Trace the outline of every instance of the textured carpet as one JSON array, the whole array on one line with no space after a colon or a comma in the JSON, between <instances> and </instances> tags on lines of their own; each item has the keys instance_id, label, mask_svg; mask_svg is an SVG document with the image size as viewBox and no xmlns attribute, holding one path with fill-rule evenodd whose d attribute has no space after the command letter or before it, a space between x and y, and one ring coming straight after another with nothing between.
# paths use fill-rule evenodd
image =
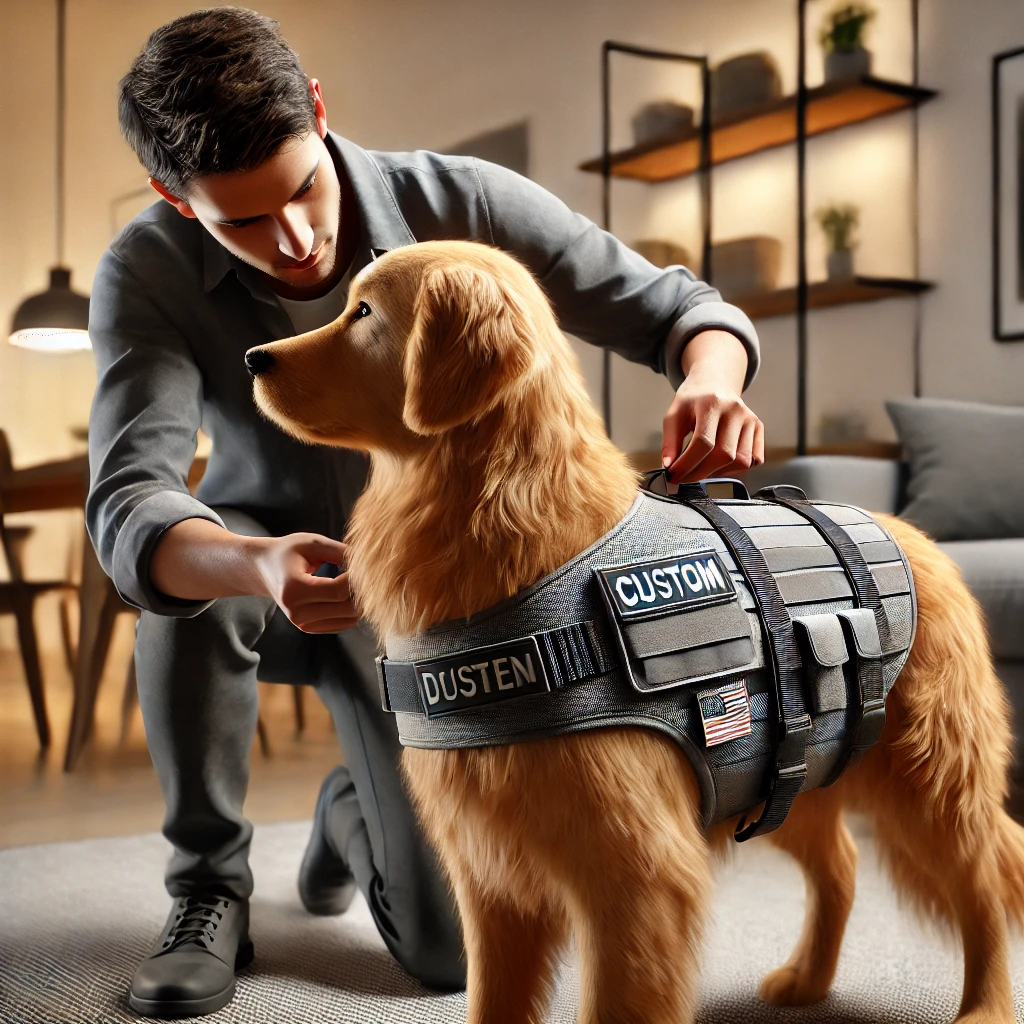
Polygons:
<instances>
[{"instance_id":1,"label":"textured carpet","mask_svg":"<svg viewBox=\"0 0 1024 1024\"><path fill-rule=\"evenodd\" d=\"M858 892L833 993L824 1004L800 1010L775 1010L760 1003L755 995L759 978L786 958L799 933L804 901L802 879L789 861L760 842L737 850L734 860L722 868L702 975L702 1023L927 1024L952 1021L958 1006L963 960L955 944L901 912L867 841L862 841ZM101 1024L134 1020L123 996L133 970L162 924L169 905L161 880L167 846L159 835L59 844L0 851L0 1023L18 1024ZM257 961L239 976L237 997L229 1007L202 1021L254 1024L395 1024L464 1021L464 997L430 995L403 974L383 947L362 900L339 919L315 919L302 912L293 884L309 825L288 824L256 828L252 858L257 887L251 912ZM576 979L571 963L564 970L548 1020L565 1024L575 1019ZM1016 982L1017 1020L1024 1023L1024 942L1015 937L1012 965Z\"/></svg>"}]
</instances>

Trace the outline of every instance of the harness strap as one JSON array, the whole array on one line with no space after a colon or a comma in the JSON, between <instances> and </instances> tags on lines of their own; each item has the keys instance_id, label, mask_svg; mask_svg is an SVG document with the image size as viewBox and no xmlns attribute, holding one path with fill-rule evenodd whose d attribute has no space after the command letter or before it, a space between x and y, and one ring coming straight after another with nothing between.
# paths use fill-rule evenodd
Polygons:
<instances>
[{"instance_id":1,"label":"harness strap","mask_svg":"<svg viewBox=\"0 0 1024 1024\"><path fill-rule=\"evenodd\" d=\"M537 640L546 676L554 690L610 672L618 663L610 657L598 639L598 631L593 621L587 620L531 635ZM382 656L377 658L377 669L382 705L385 711L424 714L425 710L417 682L415 662L393 661Z\"/></svg>"},{"instance_id":2,"label":"harness strap","mask_svg":"<svg viewBox=\"0 0 1024 1024\"><path fill-rule=\"evenodd\" d=\"M761 815L752 824L742 818L734 838L740 842L774 831L783 823L795 798L802 789L807 773L805 754L811 723L802 686L802 661L796 641L792 622L777 584L761 553L744 529L709 498L699 484L684 484L679 487L676 498L692 507L709 521L723 538L756 597L766 641L765 648L771 652L770 664L776 687L780 716L775 744L776 765Z\"/></svg>"},{"instance_id":3,"label":"harness strap","mask_svg":"<svg viewBox=\"0 0 1024 1024\"><path fill-rule=\"evenodd\" d=\"M891 639L888 619L874 577L857 544L828 517L804 497L801 490L790 485L778 485L761 489L757 496L789 508L809 521L834 550L853 588L858 606L870 610L874 615L881 653L891 649ZM833 778L837 778L848 765L878 741L885 724L885 704L884 681L880 657L862 657L851 622L840 616L850 648L857 653L859 697L856 719L851 725L850 740L845 756L841 758ZM783 497L781 490L793 490L801 494L800 498Z\"/></svg>"}]
</instances>

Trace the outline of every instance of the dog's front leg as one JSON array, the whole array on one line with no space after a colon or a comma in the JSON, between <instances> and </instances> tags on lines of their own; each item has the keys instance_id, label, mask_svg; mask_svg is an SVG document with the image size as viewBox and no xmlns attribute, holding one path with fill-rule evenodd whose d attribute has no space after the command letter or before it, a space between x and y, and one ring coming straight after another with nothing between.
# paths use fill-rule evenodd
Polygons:
<instances>
[{"instance_id":1,"label":"dog's front leg","mask_svg":"<svg viewBox=\"0 0 1024 1024\"><path fill-rule=\"evenodd\" d=\"M561 913L519 909L512 901L508 893L484 893L466 870L456 868L451 872L462 919L468 966L467 990L468 998L467 1024L542 1024L550 998L554 959L563 941L565 929Z\"/></svg>"}]
</instances>

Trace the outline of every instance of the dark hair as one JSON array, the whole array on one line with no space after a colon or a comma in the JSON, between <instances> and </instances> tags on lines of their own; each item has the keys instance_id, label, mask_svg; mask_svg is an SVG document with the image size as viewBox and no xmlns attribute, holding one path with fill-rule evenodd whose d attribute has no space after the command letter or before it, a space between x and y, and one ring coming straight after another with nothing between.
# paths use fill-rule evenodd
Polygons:
<instances>
[{"instance_id":1,"label":"dark hair","mask_svg":"<svg viewBox=\"0 0 1024 1024\"><path fill-rule=\"evenodd\" d=\"M314 100L299 59L281 35L279 23L245 8L223 7L192 12L154 31L120 83L119 120L123 135L151 176L176 195L184 197L190 180L199 175L251 170L267 159L289 138L301 138L316 128Z\"/></svg>"}]
</instances>

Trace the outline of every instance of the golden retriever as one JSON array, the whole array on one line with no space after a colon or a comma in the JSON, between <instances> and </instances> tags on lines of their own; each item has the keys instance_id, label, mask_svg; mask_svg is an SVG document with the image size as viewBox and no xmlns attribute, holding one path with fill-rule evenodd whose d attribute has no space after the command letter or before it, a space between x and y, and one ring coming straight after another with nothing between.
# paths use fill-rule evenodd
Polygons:
<instances>
[{"instance_id":1,"label":"golden retriever","mask_svg":"<svg viewBox=\"0 0 1024 1024\"><path fill-rule=\"evenodd\" d=\"M351 517L349 575L361 612L382 635L407 634L484 610L548 575L619 523L638 492L636 475L607 437L583 386L577 363L538 284L518 262L497 250L465 242L431 242L394 250L369 266L354 280L346 313L322 330L262 347L274 360L256 379L255 398L263 412L299 439L366 450L372 456L372 476ZM468 1018L473 1024L543 1021L557 952L572 933L581 964L580 1023L681 1024L694 1016L700 941L711 889L710 852L728 841L734 822L701 830L697 778L681 749L663 734L639 728L610 728L505 746L452 750L405 749L404 768L420 817L447 870L461 912L468 960ZM761 998L781 1006L820 1001L830 989L854 892L857 850L842 817L846 807L866 813L900 894L960 932L966 959L960 1022L1012 1024L1014 1012L1008 961L1008 921L1024 922L1024 832L1002 810L1012 741L1005 698L993 670L980 610L950 561L916 528L884 517L912 564L920 609L916 643L887 703L887 722L881 741L835 785L798 796L785 825L766 838L795 857L806 875L808 898L804 931L789 961L762 980Z\"/></svg>"}]
</instances>

